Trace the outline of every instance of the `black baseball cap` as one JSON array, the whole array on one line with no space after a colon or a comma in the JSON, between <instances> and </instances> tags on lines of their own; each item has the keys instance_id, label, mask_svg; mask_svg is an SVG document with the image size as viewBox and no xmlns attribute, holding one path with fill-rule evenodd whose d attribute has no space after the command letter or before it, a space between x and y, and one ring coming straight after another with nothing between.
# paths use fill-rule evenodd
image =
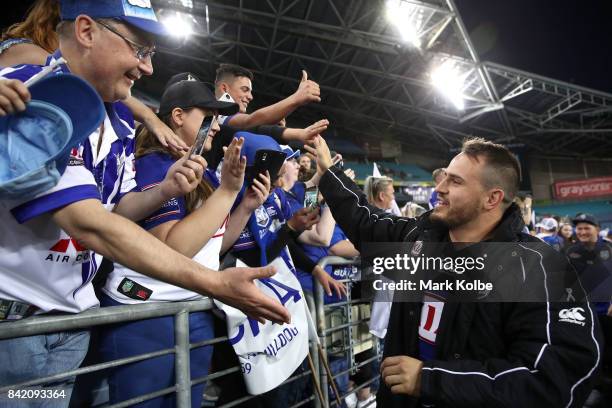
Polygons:
<instances>
[{"instance_id":1,"label":"black baseball cap","mask_svg":"<svg viewBox=\"0 0 612 408\"><path fill-rule=\"evenodd\" d=\"M175 108L179 107L185 109L195 107L218 110L221 115L227 116L232 115L238 112L239 108L236 103L218 101L210 89L202 82L195 79L181 80L172 84L165 89L160 102L159 115L164 116L168 114Z\"/></svg>"},{"instance_id":2,"label":"black baseball cap","mask_svg":"<svg viewBox=\"0 0 612 408\"><path fill-rule=\"evenodd\" d=\"M574 226L582 222L590 224L596 227L599 227L599 223L597 219L591 214L585 213L579 213L573 218L572 222Z\"/></svg>"},{"instance_id":3,"label":"black baseball cap","mask_svg":"<svg viewBox=\"0 0 612 408\"><path fill-rule=\"evenodd\" d=\"M200 80L200 78L193 73L189 72L182 72L172 76L166 83L164 89L168 88L172 85L178 82L186 80L194 81L198 81L205 82Z\"/></svg>"}]
</instances>

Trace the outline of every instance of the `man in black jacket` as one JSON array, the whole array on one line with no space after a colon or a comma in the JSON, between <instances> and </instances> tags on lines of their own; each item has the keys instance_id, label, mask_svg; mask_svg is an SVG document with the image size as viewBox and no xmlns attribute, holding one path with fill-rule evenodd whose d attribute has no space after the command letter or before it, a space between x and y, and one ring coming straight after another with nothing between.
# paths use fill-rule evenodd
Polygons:
<instances>
[{"instance_id":1,"label":"man in black jacket","mask_svg":"<svg viewBox=\"0 0 612 408\"><path fill-rule=\"evenodd\" d=\"M435 209L416 219L399 218L370 207L359 188L332 165L324 139L318 138L306 149L317 156L318 172L322 175L319 187L337 222L360 252L373 242L410 242L412 255L417 250L424 253L438 242L460 243L505 242L514 249L497 255L495 273L505 283L516 280L519 291L531 292L534 285L542 289L542 300L538 302L457 303L445 301L393 302L381 369L382 379L377 401L380 407L434 406L439 407L507 406L528 407L581 407L593 386L601 356L601 336L591 304L580 301L585 292L575 285L564 300L579 299L575 303L560 302L559 281L575 274L556 253L537 243L535 238L521 232L523 225L520 210L511 202L518 189L520 173L518 161L505 147L480 139L470 139L448 165L443 179L436 187L438 197ZM432 322L437 323L437 330L431 330Z\"/></svg>"}]
</instances>

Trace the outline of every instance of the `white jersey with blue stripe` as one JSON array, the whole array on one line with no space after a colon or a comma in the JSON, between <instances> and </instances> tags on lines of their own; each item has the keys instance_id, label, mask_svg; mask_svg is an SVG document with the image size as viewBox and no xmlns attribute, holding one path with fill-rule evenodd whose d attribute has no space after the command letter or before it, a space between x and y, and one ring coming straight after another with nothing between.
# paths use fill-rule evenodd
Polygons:
<instances>
[{"instance_id":1,"label":"white jersey with blue stripe","mask_svg":"<svg viewBox=\"0 0 612 408\"><path fill-rule=\"evenodd\" d=\"M91 173L84 166L76 148L73 152L66 170L55 187L27 201L0 201L0 299L11 300L28 303L39 308L39 312L58 311L76 313L99 305L91 281L97 268L90 251L81 245L52 221L52 211L85 199L99 199L99 192Z\"/></svg>"},{"instance_id":2,"label":"white jersey with blue stripe","mask_svg":"<svg viewBox=\"0 0 612 408\"><path fill-rule=\"evenodd\" d=\"M55 187L26 202L0 201L0 299L15 300L35 305L43 312L54 310L68 312L78 312L98 305L91 282L97 268L95 260L91 253L68 235L51 220L52 211L81 200L90 199L101 200L107 209L112 209L122 196L136 187L133 160L134 142L131 114L118 103L106 104L103 139L98 149L99 130L93 133L87 142L72 151L69 165ZM21 65L0 70L0 77L25 81L42 70L43 66L33 65ZM53 72L58 74L70 72L65 65L61 65ZM48 58L46 65L59 58L62 54L58 51Z\"/></svg>"}]
</instances>

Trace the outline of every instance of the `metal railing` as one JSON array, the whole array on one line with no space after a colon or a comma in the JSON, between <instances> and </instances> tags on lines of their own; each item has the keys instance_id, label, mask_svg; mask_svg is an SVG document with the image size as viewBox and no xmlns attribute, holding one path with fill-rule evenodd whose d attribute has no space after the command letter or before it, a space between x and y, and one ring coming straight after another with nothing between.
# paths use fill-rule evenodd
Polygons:
<instances>
[{"instance_id":1,"label":"metal railing","mask_svg":"<svg viewBox=\"0 0 612 408\"><path fill-rule=\"evenodd\" d=\"M172 393L176 393L176 407L181 408L191 407L191 387L241 370L236 366L198 378L192 379L190 375L190 350L200 347L208 346L228 340L227 336L217 337L212 339L191 344L189 340L189 313L213 310L213 303L209 298L196 301L182 302L154 303L97 308L76 314L36 316L13 322L0 323L0 340L55 332L85 329L103 325L122 323L166 316L174 316L175 346L170 348L91 365L33 380L9 385L0 384L0 397L12 389L24 389L70 378L80 375L88 374L169 354L174 354L175 385L135 397L110 406L110 408L125 407ZM347 330L351 339L352 327L361 321L351 321L350 311L346 316L350 319L345 323L330 329L326 327L325 309L331 307L344 307L350 310L353 305L368 301L364 299L351 299L350 292L347 300L330 305L324 305L324 293L320 284L315 281L314 297L306 293L306 300L317 326L317 333L322 346L322 357L327 361L326 337L332 331ZM320 358L312 358L314 370L306 370L287 379L281 386L311 375L315 377L321 386L323 401L319 400L314 394L296 403L293 407L303 406L313 401L316 408L337 405L335 401L330 404L328 391L329 387L329 379L326 370L320 368ZM334 379L351 372L372 361L356 364L352 348L353 341L343 343L343 350L348 352L349 368L339 373L332 374ZM328 265L356 265L358 261L335 257L325 257L318 263L323 268ZM224 405L223 408L231 408L256 397L248 395ZM310 356L317 356L317 344L310 342ZM355 385L356 390L368 384ZM377 380L373 378L368 383Z\"/></svg>"}]
</instances>

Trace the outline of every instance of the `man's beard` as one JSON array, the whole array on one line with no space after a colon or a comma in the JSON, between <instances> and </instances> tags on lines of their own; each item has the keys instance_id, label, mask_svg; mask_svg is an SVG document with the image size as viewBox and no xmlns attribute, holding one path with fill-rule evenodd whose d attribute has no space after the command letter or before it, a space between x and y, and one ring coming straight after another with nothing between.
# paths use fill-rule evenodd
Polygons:
<instances>
[{"instance_id":1,"label":"man's beard","mask_svg":"<svg viewBox=\"0 0 612 408\"><path fill-rule=\"evenodd\" d=\"M466 204L462 209L455 208L448 206L445 214L437 213L435 208L431 215L430 218L434 222L443 224L449 229L453 229L461 226L475 219L480 212L480 208L477 202L475 202Z\"/></svg>"}]
</instances>

